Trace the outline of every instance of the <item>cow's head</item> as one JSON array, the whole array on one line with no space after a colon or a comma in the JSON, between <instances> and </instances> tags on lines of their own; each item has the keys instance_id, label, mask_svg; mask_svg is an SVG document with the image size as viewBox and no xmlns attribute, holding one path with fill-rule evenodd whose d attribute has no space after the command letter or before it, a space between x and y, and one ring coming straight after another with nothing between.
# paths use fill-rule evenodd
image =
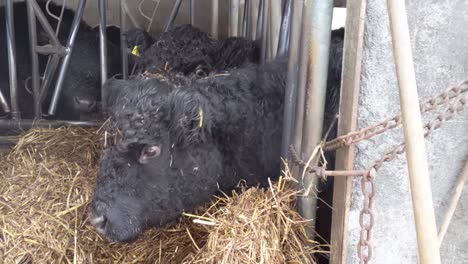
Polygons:
<instances>
[{"instance_id":1,"label":"cow's head","mask_svg":"<svg viewBox=\"0 0 468 264\"><path fill-rule=\"evenodd\" d=\"M112 241L131 241L149 227L160 226L175 220L185 210L191 210L200 203L208 200L217 191L217 181L221 171L221 160L219 152L212 139L210 106L202 95L189 89L174 89L156 79L123 81L119 80L110 80L106 85L108 95L107 99L112 117L111 125L116 137L107 141L116 143L106 147L100 161L94 198L90 207L90 220L100 234Z\"/></svg>"}]
</instances>

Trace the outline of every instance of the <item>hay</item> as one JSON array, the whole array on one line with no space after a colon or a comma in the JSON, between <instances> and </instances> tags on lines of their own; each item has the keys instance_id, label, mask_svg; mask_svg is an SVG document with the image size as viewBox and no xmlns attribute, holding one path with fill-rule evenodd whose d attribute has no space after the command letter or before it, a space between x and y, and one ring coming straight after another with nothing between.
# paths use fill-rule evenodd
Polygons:
<instances>
[{"instance_id":1,"label":"hay","mask_svg":"<svg viewBox=\"0 0 468 264\"><path fill-rule=\"evenodd\" d=\"M100 136L97 132L78 128L61 128L59 129L34 129L21 137L17 145L9 152L0 155L0 263L39 263L262 263L284 263L290 261L299 261L304 255L318 251L317 244L311 243L306 247L302 246L305 241L304 223L293 209L296 195L283 181L278 184L272 184L268 190L253 188L246 190L242 188L243 193L217 199L212 205L195 213L201 216L190 215L182 217L179 223L165 229L151 229L143 237L131 244L113 244L103 240L94 230L87 220L87 206L92 196L96 172L95 168L100 150L99 140Z\"/></svg>"}]
</instances>

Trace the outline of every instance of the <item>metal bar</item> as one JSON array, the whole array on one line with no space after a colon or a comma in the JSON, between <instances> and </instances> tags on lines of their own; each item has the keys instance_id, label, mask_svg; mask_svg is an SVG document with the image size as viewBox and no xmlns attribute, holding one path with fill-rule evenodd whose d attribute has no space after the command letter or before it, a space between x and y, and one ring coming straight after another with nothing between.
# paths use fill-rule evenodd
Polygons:
<instances>
[{"instance_id":1,"label":"metal bar","mask_svg":"<svg viewBox=\"0 0 468 264\"><path fill-rule=\"evenodd\" d=\"M323 0L321 1L311 1L307 3L305 8L311 9L311 23L307 29L310 33L310 41L308 51L309 63L304 113L303 132L301 152L304 157L309 157L313 154L315 147L321 142L325 101L325 97L327 88L327 80L329 56L329 51L331 36L331 28L333 9L333 0ZM307 233L310 239L314 238L315 221L316 217L317 197L314 192L307 196L305 195L301 196L301 211L304 218L309 220L308 225L309 229ZM304 172L302 175L305 189L317 190L318 178L312 174ZM319 159L319 155L316 155L310 164L315 165Z\"/></svg>"},{"instance_id":2,"label":"metal bar","mask_svg":"<svg viewBox=\"0 0 468 264\"><path fill-rule=\"evenodd\" d=\"M196 9L196 1L194 0L190 0L190 23L193 27L195 25Z\"/></svg>"},{"instance_id":3,"label":"metal bar","mask_svg":"<svg viewBox=\"0 0 468 264\"><path fill-rule=\"evenodd\" d=\"M99 0L98 4L99 20L99 33L100 53L101 75L101 84L104 85L104 84L107 79L108 74L107 63L107 47L106 42L107 44L106 23L106 0ZM102 98L104 98L104 96L102 93ZM101 88L101 94L103 90Z\"/></svg>"},{"instance_id":4,"label":"metal bar","mask_svg":"<svg viewBox=\"0 0 468 264\"><path fill-rule=\"evenodd\" d=\"M51 54L56 54L60 56L62 56L66 55L67 51L64 47L60 45L60 46L45 45L43 46L36 46L35 51L40 54L50 55Z\"/></svg>"},{"instance_id":5,"label":"metal bar","mask_svg":"<svg viewBox=\"0 0 468 264\"><path fill-rule=\"evenodd\" d=\"M250 7L250 0L245 0L244 7L242 24L241 35L242 37L247 38L250 19L249 13Z\"/></svg>"},{"instance_id":6,"label":"metal bar","mask_svg":"<svg viewBox=\"0 0 468 264\"><path fill-rule=\"evenodd\" d=\"M127 37L125 33L127 29L126 13L125 8L125 1L127 0L121 0L120 3L120 43L121 47L122 67L122 72L123 78L124 80L128 79L128 62L127 43Z\"/></svg>"},{"instance_id":7,"label":"metal bar","mask_svg":"<svg viewBox=\"0 0 468 264\"><path fill-rule=\"evenodd\" d=\"M238 32L239 14L239 9L240 1L238 0L230 0L230 19L229 30L230 36L234 36L234 37L238 36Z\"/></svg>"},{"instance_id":8,"label":"metal bar","mask_svg":"<svg viewBox=\"0 0 468 264\"><path fill-rule=\"evenodd\" d=\"M312 13L310 7L305 5L306 1L301 1L303 2L301 26L299 54L298 88L297 89L296 103L293 136L293 144L295 149L299 150L299 154L302 159L302 155L301 148L302 139L305 103L307 77L308 63L308 51L310 35L309 29L311 24L311 19ZM295 177L299 177L297 170L294 174ZM290 49L294 48L291 45Z\"/></svg>"},{"instance_id":9,"label":"metal bar","mask_svg":"<svg viewBox=\"0 0 468 264\"><path fill-rule=\"evenodd\" d=\"M5 113L10 113L10 108L7 101L6 100L6 99L1 90L0 91L0 104L2 108Z\"/></svg>"},{"instance_id":10,"label":"metal bar","mask_svg":"<svg viewBox=\"0 0 468 264\"><path fill-rule=\"evenodd\" d=\"M212 11L211 18L211 34L213 38L217 39L218 37L219 18L219 0L212 0L212 5L211 13Z\"/></svg>"},{"instance_id":11,"label":"metal bar","mask_svg":"<svg viewBox=\"0 0 468 264\"><path fill-rule=\"evenodd\" d=\"M267 0L263 0L263 3L261 11L262 15L262 19L261 24L262 24L261 31L261 52L260 63L263 64L267 61L268 50L269 46L268 35L268 28L269 8L269 1Z\"/></svg>"},{"instance_id":12,"label":"metal bar","mask_svg":"<svg viewBox=\"0 0 468 264\"><path fill-rule=\"evenodd\" d=\"M268 29L269 43L268 55L267 59L270 60L276 57L276 53L278 48L279 35L281 26L282 12L282 8L281 1L270 1L268 10L269 16L268 23L269 31Z\"/></svg>"},{"instance_id":13,"label":"metal bar","mask_svg":"<svg viewBox=\"0 0 468 264\"><path fill-rule=\"evenodd\" d=\"M263 9L264 11L264 6L265 0L259 0L258 10L257 17L257 23L256 27L255 38L253 39L257 40L261 39L263 30L263 18L264 14Z\"/></svg>"},{"instance_id":14,"label":"metal bar","mask_svg":"<svg viewBox=\"0 0 468 264\"><path fill-rule=\"evenodd\" d=\"M67 42L66 48L68 51L63 60L62 64L60 68L59 74L53 95L51 103L48 110L48 115L55 115L56 110L60 94L63 87L66 72L67 72L73 50L74 45L75 41L79 28L81 19L83 15L84 9L86 4L86 0L79 0L77 11L74 17Z\"/></svg>"},{"instance_id":15,"label":"metal bar","mask_svg":"<svg viewBox=\"0 0 468 264\"><path fill-rule=\"evenodd\" d=\"M42 111L40 99L40 85L39 66L38 55L35 49L37 45L37 35L36 14L34 6L36 0L26 0L27 6L28 24L30 44L31 61L32 73L32 84L34 107L34 119L42 119Z\"/></svg>"},{"instance_id":16,"label":"metal bar","mask_svg":"<svg viewBox=\"0 0 468 264\"><path fill-rule=\"evenodd\" d=\"M176 0L173 7L169 18L164 30L164 32L166 32L170 29L174 22L176 18L179 11L182 0Z\"/></svg>"},{"instance_id":17,"label":"metal bar","mask_svg":"<svg viewBox=\"0 0 468 264\"><path fill-rule=\"evenodd\" d=\"M34 120L30 119L14 120L2 119L0 122L0 129L7 130L17 130L15 129L25 130L29 129L33 127L53 127L70 126L93 127L100 127L102 124L102 122L94 121L79 121L57 120Z\"/></svg>"},{"instance_id":18,"label":"metal bar","mask_svg":"<svg viewBox=\"0 0 468 264\"><path fill-rule=\"evenodd\" d=\"M394 57L395 62L400 95L400 106L403 119L403 127L406 145L406 153L410 183L418 246L420 263L441 263L434 209L432 195L422 123L417 90L409 32L406 9L404 0L388 0L387 5L391 31Z\"/></svg>"},{"instance_id":19,"label":"metal bar","mask_svg":"<svg viewBox=\"0 0 468 264\"><path fill-rule=\"evenodd\" d=\"M32 3L36 16L42 27L46 32L52 43L52 45L38 46L34 47L36 52L42 54L54 54L48 63L45 70L42 84L40 90L40 99L41 111L42 109L42 103L52 82L54 76L61 56L67 55L67 49L62 46L55 33L37 2L33 1Z\"/></svg>"},{"instance_id":20,"label":"metal bar","mask_svg":"<svg viewBox=\"0 0 468 264\"><path fill-rule=\"evenodd\" d=\"M11 112L13 118L20 118L18 103L17 92L17 83L16 60L15 40L14 29L14 21L13 4L13 0L6 0L6 25L8 56L9 78L10 92L10 96L11 110L4 96L0 90L0 102L5 113Z\"/></svg>"},{"instance_id":21,"label":"metal bar","mask_svg":"<svg viewBox=\"0 0 468 264\"><path fill-rule=\"evenodd\" d=\"M285 55L288 51L289 45L289 39L288 37L291 30L291 26L292 4L292 0L285 0L285 6L283 12L282 20L281 25L279 39L278 43L277 56L281 56Z\"/></svg>"},{"instance_id":22,"label":"metal bar","mask_svg":"<svg viewBox=\"0 0 468 264\"><path fill-rule=\"evenodd\" d=\"M56 54L51 57L50 63L47 66L45 70L42 84L40 94L41 105L44 100L47 94L47 92L50 87L57 68L60 60L60 55Z\"/></svg>"},{"instance_id":23,"label":"metal bar","mask_svg":"<svg viewBox=\"0 0 468 264\"><path fill-rule=\"evenodd\" d=\"M299 56L301 33L301 25L304 1L304 0L299 1L295 0L292 4L291 36L291 40L289 52L288 71L286 83L284 107L282 139L281 156L283 157L287 157L288 150L293 141L293 131L295 120L296 104L298 89L298 79L300 56Z\"/></svg>"},{"instance_id":24,"label":"metal bar","mask_svg":"<svg viewBox=\"0 0 468 264\"><path fill-rule=\"evenodd\" d=\"M100 54L100 59L101 81L101 99L102 109L106 109L106 100L104 100L105 96L105 92L104 85L108 77L107 60L107 43L106 20L106 0L99 0L98 4L99 20L99 32Z\"/></svg>"},{"instance_id":25,"label":"metal bar","mask_svg":"<svg viewBox=\"0 0 468 264\"><path fill-rule=\"evenodd\" d=\"M40 7L35 0L31 2L33 8L35 12L36 17L39 22L48 35L51 41L53 46L58 50L59 50L63 47L57 37L56 34L50 25L46 17ZM36 52L38 52L38 47L36 47Z\"/></svg>"}]
</instances>

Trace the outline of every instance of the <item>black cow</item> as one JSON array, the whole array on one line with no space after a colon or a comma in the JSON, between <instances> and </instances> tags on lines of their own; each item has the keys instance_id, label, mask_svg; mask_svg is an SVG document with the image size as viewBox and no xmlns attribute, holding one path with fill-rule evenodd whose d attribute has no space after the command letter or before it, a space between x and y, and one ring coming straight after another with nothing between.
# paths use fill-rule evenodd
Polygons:
<instances>
[{"instance_id":1,"label":"black cow","mask_svg":"<svg viewBox=\"0 0 468 264\"><path fill-rule=\"evenodd\" d=\"M136 65L136 73L148 72L153 73L172 74L176 74L198 78L203 78L213 72L217 73L242 66L245 63L251 62L256 63L259 59L259 47L258 42L254 42L243 38L233 37L220 41L212 38L206 33L190 25L182 25L165 32L155 41L144 30L138 29L132 29L127 32L128 47L131 52L139 57L134 57Z\"/></svg>"},{"instance_id":2,"label":"black cow","mask_svg":"<svg viewBox=\"0 0 468 264\"><path fill-rule=\"evenodd\" d=\"M152 78L147 79L140 77L127 81L111 80L107 82L111 118L109 130L115 135L117 144L106 147L101 157L94 197L90 207L90 220L100 234L112 241L131 241L148 228L167 224L177 219L183 211L189 211L206 202L220 190L227 192L236 186L241 179L245 179L248 185L264 184L268 177L276 179L280 171L280 152L284 95L287 67L287 59L281 58L263 66L250 64L223 75L212 75L206 78L189 81L181 86L175 86L170 82ZM339 80L332 79L327 92L332 97L339 96ZM328 98L325 112L336 114L338 107L336 98ZM340 60L342 47L332 44L331 60ZM341 68L341 64L329 64ZM331 125L325 122L324 127ZM331 78L337 77L331 73Z\"/></svg>"},{"instance_id":3,"label":"black cow","mask_svg":"<svg viewBox=\"0 0 468 264\"><path fill-rule=\"evenodd\" d=\"M74 48L71 57L71 61L65 79L61 97L58 105L57 118L66 119L78 120L83 114L85 119L96 110L97 103L100 99L100 75L99 36L86 22L81 21ZM14 6L14 18L16 45L18 86L20 110L24 119L33 117L32 96L24 86L31 88L31 82L27 81L31 75L31 62L27 21L27 10L25 2L16 2ZM0 29L0 57L5 59L0 60L0 77L8 79L8 69L6 57L7 52L5 26L5 9L2 5L0 9ZM119 47L108 42L108 63L109 75L113 75L121 71L121 64ZM65 8L58 38L64 46L67 41L75 12ZM48 36L38 22L38 45L44 45L49 44ZM57 21L46 13L46 5L45 1L39 1L39 5L53 28L57 26ZM59 17L62 7L52 3L48 6L52 13ZM47 56L39 55L40 72L44 72L47 61ZM53 89L50 88L44 101L44 113L48 109ZM8 95L10 91L2 91ZM55 78L59 75L57 70Z\"/></svg>"}]
</instances>

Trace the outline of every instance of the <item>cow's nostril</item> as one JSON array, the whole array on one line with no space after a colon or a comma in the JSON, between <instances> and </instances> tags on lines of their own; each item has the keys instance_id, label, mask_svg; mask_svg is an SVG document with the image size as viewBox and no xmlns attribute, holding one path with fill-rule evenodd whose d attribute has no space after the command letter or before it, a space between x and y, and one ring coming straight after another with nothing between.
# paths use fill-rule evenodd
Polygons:
<instances>
[{"instance_id":1,"label":"cow's nostril","mask_svg":"<svg viewBox=\"0 0 468 264\"><path fill-rule=\"evenodd\" d=\"M91 218L90 221L92 225L96 227L96 229L100 232L104 230L107 223L107 219L103 216L102 215L100 216Z\"/></svg>"}]
</instances>

